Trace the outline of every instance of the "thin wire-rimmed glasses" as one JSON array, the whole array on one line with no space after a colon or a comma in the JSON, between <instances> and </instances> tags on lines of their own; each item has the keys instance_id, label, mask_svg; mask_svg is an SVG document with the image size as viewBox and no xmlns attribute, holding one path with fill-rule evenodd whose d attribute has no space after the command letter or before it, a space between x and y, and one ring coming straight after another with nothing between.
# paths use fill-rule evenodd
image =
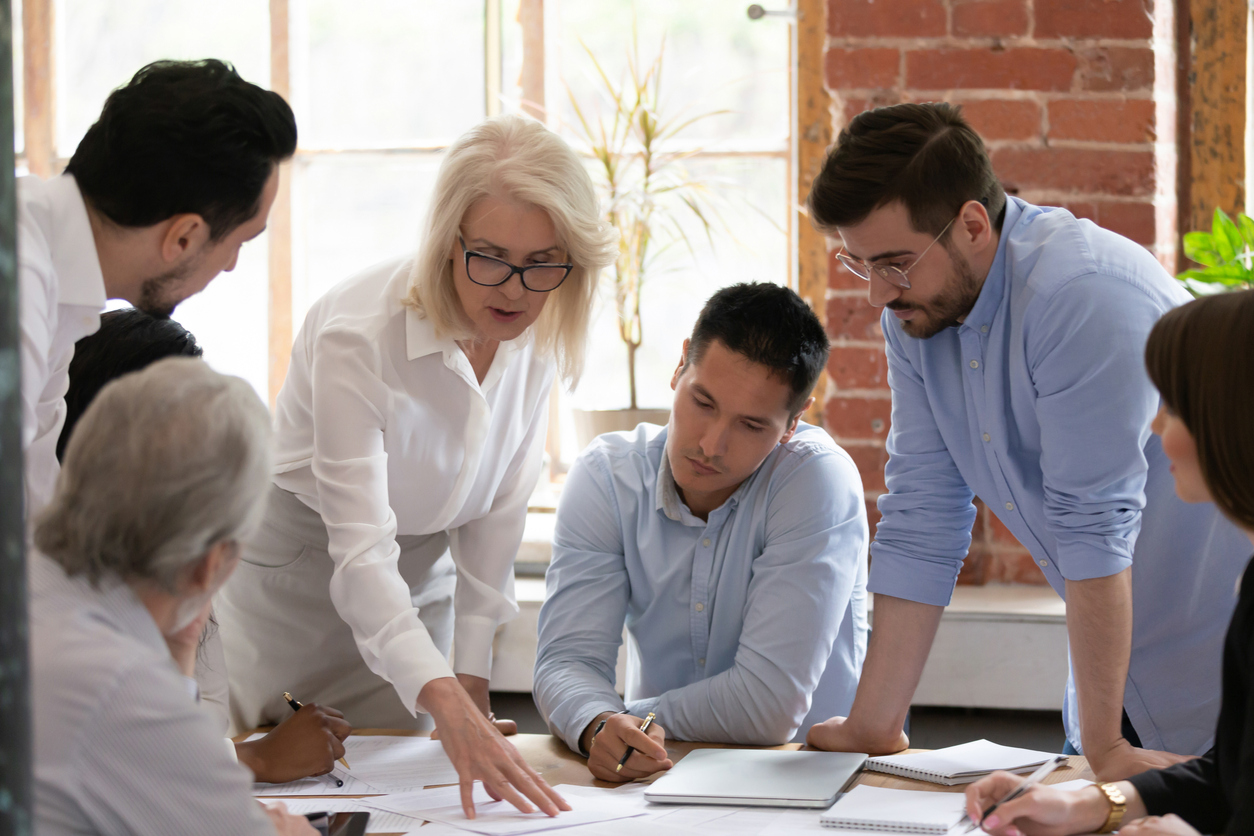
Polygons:
<instances>
[{"instance_id":1,"label":"thin wire-rimmed glasses","mask_svg":"<svg viewBox=\"0 0 1254 836\"><path fill-rule=\"evenodd\" d=\"M945 234L956 218L954 217L908 267L904 269L889 265L868 264L845 253L843 249L835 257L854 275L869 282L873 272L887 282L901 289L910 289L911 285L908 278L908 272L921 261L926 254Z\"/></svg>"},{"instance_id":2,"label":"thin wire-rimmed glasses","mask_svg":"<svg viewBox=\"0 0 1254 836\"><path fill-rule=\"evenodd\" d=\"M574 267L572 263L543 263L519 267L501 259L474 251L468 250L463 238L459 235L459 241L463 250L467 274L471 281L482 286L493 287L506 283L514 274L518 274L524 288L533 292L551 292L562 284Z\"/></svg>"}]
</instances>

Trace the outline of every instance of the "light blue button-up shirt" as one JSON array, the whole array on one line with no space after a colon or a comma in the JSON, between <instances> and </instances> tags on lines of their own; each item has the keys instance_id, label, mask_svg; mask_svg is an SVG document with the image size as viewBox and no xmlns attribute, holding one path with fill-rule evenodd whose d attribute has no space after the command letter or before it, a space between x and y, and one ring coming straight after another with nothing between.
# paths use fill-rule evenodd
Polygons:
<instances>
[{"instance_id":1,"label":"light blue button-up shirt","mask_svg":"<svg viewBox=\"0 0 1254 836\"><path fill-rule=\"evenodd\" d=\"M947 605L970 539L977 495L1028 549L1053 589L1065 597L1065 581L1110 576L1132 565L1134 625L1124 707L1145 747L1199 755L1210 747L1220 702L1220 664L1223 637L1236 600L1235 585L1249 556L1249 541L1211 505L1187 505L1176 498L1169 464L1149 427L1160 400L1145 371L1143 349L1151 327L1164 312L1190 299L1144 248L1063 210L1037 207L1011 197L994 261L977 302L963 324L925 340L910 338L889 310L882 316L893 401L885 493L872 554L871 591L934 605ZM1069 741L1079 748L1079 723L1073 682L1068 683L1063 715Z\"/></svg>"},{"instance_id":2,"label":"light blue button-up shirt","mask_svg":"<svg viewBox=\"0 0 1254 836\"><path fill-rule=\"evenodd\" d=\"M634 432L603 435L576 460L563 490L547 582L547 599L539 616L539 643L534 682L535 699L551 730L578 752L581 733L600 712L627 710L639 717L653 711L671 739L775 745L802 735L813 723L850 710L865 653L867 633L866 596L868 527L860 477L851 459L822 429L803 424L705 522L692 514L678 495L665 453L667 429L642 423ZM615 665L625 623L629 634L626 703L615 691Z\"/></svg>"}]
</instances>

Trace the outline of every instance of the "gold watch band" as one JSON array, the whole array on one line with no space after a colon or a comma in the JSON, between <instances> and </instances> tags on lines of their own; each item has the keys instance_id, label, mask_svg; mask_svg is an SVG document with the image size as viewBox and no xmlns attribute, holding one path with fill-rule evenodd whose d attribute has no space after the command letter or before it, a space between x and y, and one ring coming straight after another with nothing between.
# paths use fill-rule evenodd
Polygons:
<instances>
[{"instance_id":1,"label":"gold watch band","mask_svg":"<svg viewBox=\"0 0 1254 836\"><path fill-rule=\"evenodd\" d=\"M1127 799L1115 783L1104 783L1099 785L1099 789L1106 797L1110 804L1110 811L1106 820L1102 827L1096 833L1110 833L1119 829L1122 823L1127 807Z\"/></svg>"}]
</instances>

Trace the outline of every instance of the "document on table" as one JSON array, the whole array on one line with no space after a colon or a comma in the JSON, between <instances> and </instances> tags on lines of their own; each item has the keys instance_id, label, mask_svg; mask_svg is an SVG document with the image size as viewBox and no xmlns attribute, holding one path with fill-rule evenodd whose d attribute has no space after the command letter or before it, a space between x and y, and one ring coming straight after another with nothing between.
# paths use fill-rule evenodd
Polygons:
<instances>
[{"instance_id":1,"label":"document on table","mask_svg":"<svg viewBox=\"0 0 1254 836\"><path fill-rule=\"evenodd\" d=\"M640 815L635 805L628 801L621 802L604 796L594 800L572 795L566 798L573 810L561 812L557 817L550 817L538 811L528 814L521 813L509 802L492 800L479 782L474 785L475 819L467 819L461 807L459 787L444 787L401 794L361 799L367 806L447 825L487 836L515 836L634 817Z\"/></svg>"},{"instance_id":2,"label":"document on table","mask_svg":"<svg viewBox=\"0 0 1254 836\"><path fill-rule=\"evenodd\" d=\"M320 776L282 784L254 784L253 796L270 796L317 795L321 796L360 795L407 792L435 785L456 783L459 777L439 742L420 737L377 735L352 736L344 740L349 769L337 764L332 773L345 782L340 788L327 776ZM250 741L263 735L252 735Z\"/></svg>"},{"instance_id":3,"label":"document on table","mask_svg":"<svg viewBox=\"0 0 1254 836\"><path fill-rule=\"evenodd\" d=\"M275 799L270 803L284 803L291 814L304 814L320 812L334 813L343 812L366 812L371 815L367 825L366 833L418 833L418 829L422 826L423 820L366 806L357 800L317 798L291 798L287 799Z\"/></svg>"}]
</instances>

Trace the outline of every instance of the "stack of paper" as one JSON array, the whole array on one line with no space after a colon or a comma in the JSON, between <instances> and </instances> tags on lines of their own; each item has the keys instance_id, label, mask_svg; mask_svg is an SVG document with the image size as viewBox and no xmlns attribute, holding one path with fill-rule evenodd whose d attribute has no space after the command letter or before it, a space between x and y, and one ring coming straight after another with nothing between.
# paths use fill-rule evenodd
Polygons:
<instances>
[{"instance_id":1,"label":"stack of paper","mask_svg":"<svg viewBox=\"0 0 1254 836\"><path fill-rule=\"evenodd\" d=\"M959 745L931 751L869 758L865 764L865 769L947 785L970 783L998 770L1020 773L1030 773L1057 754L1003 746L982 739Z\"/></svg>"},{"instance_id":2,"label":"stack of paper","mask_svg":"<svg viewBox=\"0 0 1254 836\"><path fill-rule=\"evenodd\" d=\"M859 785L843 795L835 804L820 816L820 823L825 826L853 830L878 831L943 836L963 818L965 811L965 794L906 790Z\"/></svg>"},{"instance_id":3,"label":"stack of paper","mask_svg":"<svg viewBox=\"0 0 1254 836\"><path fill-rule=\"evenodd\" d=\"M340 788L330 776L322 776L281 784L254 784L254 796L345 795L352 796L413 791L424 787L458 782L458 776L439 742L420 737L371 735L367 736L351 736L345 740L346 758L351 766L348 770L338 763L331 774L345 782Z\"/></svg>"}]
</instances>

